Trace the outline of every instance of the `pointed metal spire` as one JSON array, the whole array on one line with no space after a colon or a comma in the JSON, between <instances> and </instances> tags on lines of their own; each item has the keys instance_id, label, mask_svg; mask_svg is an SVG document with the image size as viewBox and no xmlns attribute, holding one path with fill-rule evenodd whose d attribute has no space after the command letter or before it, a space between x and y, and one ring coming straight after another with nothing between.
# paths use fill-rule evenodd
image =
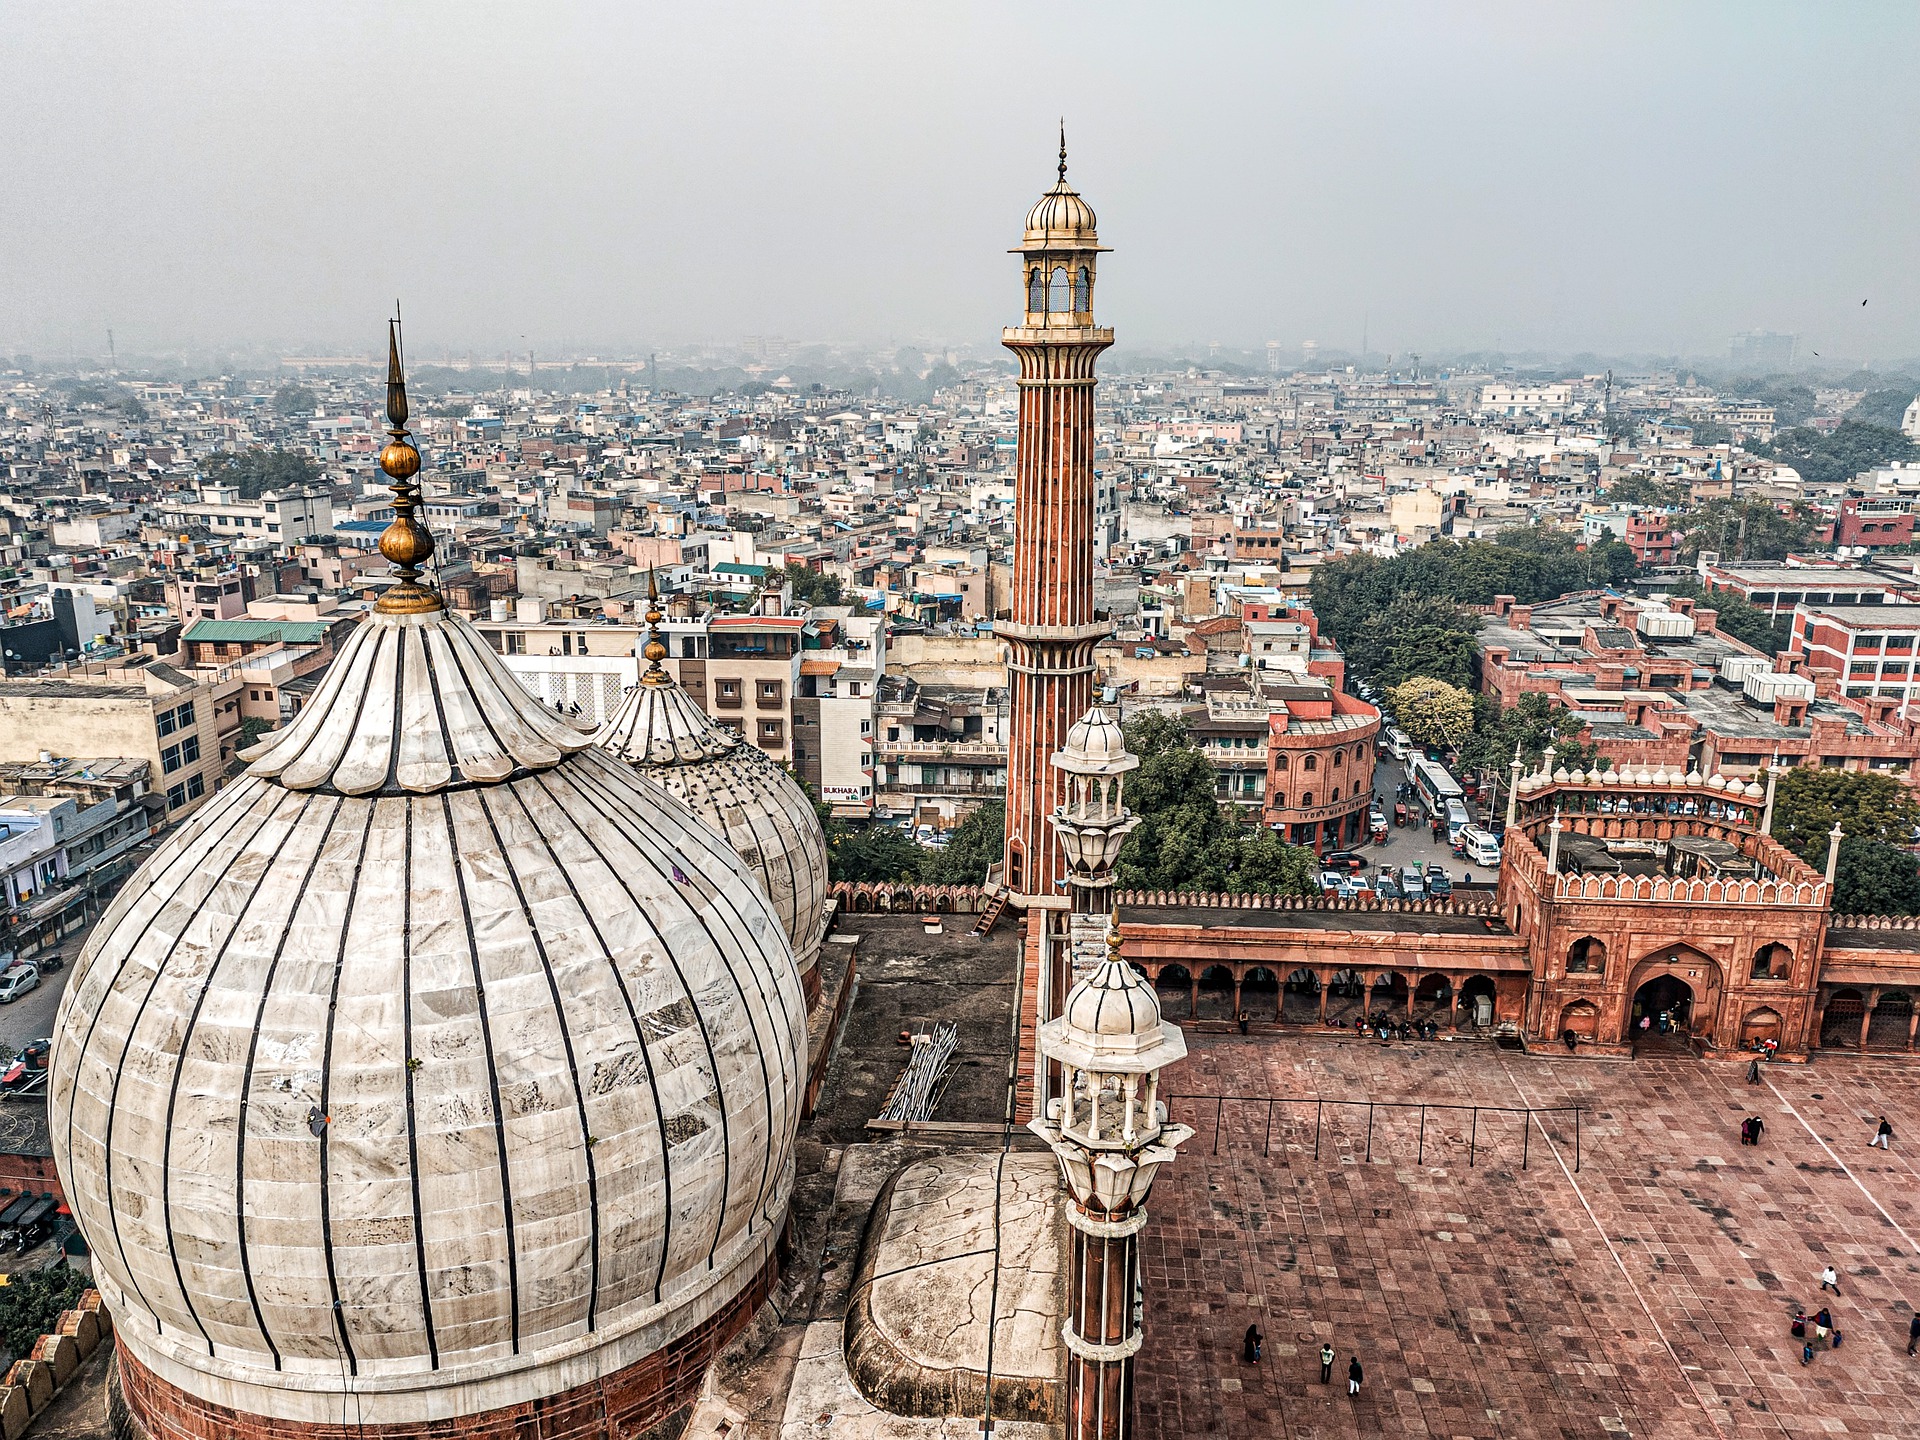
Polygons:
<instances>
[{"instance_id":1,"label":"pointed metal spire","mask_svg":"<svg viewBox=\"0 0 1920 1440\"><path fill-rule=\"evenodd\" d=\"M1064 117L1060 119L1060 143L1058 169L1058 177L1060 182L1064 183L1067 169L1067 152L1064 131Z\"/></svg>"},{"instance_id":2,"label":"pointed metal spire","mask_svg":"<svg viewBox=\"0 0 1920 1440\"><path fill-rule=\"evenodd\" d=\"M389 321L389 358L387 388L387 410L390 440L379 456L380 467L393 483L395 517L380 537L379 550L394 567L398 581L377 601L376 610L387 614L428 613L445 608L439 593L420 582L420 566L433 555L434 545L430 532L414 518L421 499L416 479L422 459L406 427L409 411L400 344L400 326L397 303L395 319Z\"/></svg>"},{"instance_id":3,"label":"pointed metal spire","mask_svg":"<svg viewBox=\"0 0 1920 1440\"><path fill-rule=\"evenodd\" d=\"M649 627L647 640L641 653L650 664L639 680L642 685L662 686L670 683L670 678L665 671L662 662L669 652L660 637L659 628L663 618L654 566L649 566L648 610L645 617Z\"/></svg>"}]
</instances>

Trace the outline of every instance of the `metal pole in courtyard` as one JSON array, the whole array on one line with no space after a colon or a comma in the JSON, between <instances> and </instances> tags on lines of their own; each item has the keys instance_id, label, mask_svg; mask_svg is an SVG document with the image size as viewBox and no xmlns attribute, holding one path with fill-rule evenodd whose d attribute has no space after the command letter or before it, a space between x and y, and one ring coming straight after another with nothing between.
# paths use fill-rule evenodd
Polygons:
<instances>
[{"instance_id":1,"label":"metal pole in courtyard","mask_svg":"<svg viewBox=\"0 0 1920 1440\"><path fill-rule=\"evenodd\" d=\"M1219 1146L1220 1130L1224 1100L1224 1097L1218 1097L1216 1101L1216 1112L1212 1153L1217 1157Z\"/></svg>"},{"instance_id":2,"label":"metal pole in courtyard","mask_svg":"<svg viewBox=\"0 0 1920 1440\"><path fill-rule=\"evenodd\" d=\"M1323 1101L1316 1099L1316 1120L1314 1156L1317 1161L1320 1156L1321 1124Z\"/></svg>"},{"instance_id":3,"label":"metal pole in courtyard","mask_svg":"<svg viewBox=\"0 0 1920 1440\"><path fill-rule=\"evenodd\" d=\"M1532 1118L1532 1110L1525 1110L1523 1114L1523 1160L1522 1167L1523 1171L1527 1168Z\"/></svg>"},{"instance_id":4,"label":"metal pole in courtyard","mask_svg":"<svg viewBox=\"0 0 1920 1440\"><path fill-rule=\"evenodd\" d=\"M1575 1142L1576 1158L1574 1170L1577 1174L1580 1169L1580 1133L1581 1107L1575 1107Z\"/></svg>"},{"instance_id":5,"label":"metal pole in courtyard","mask_svg":"<svg viewBox=\"0 0 1920 1440\"><path fill-rule=\"evenodd\" d=\"M1268 1102L1268 1106L1265 1135L1263 1139L1263 1157L1270 1154L1271 1131L1274 1105L1274 1101L1271 1097Z\"/></svg>"},{"instance_id":6,"label":"metal pole in courtyard","mask_svg":"<svg viewBox=\"0 0 1920 1440\"><path fill-rule=\"evenodd\" d=\"M1423 1103L1420 1108L1420 1118L1418 1152L1417 1163L1424 1164L1424 1132L1426 1116L1426 1107Z\"/></svg>"},{"instance_id":7,"label":"metal pole in courtyard","mask_svg":"<svg viewBox=\"0 0 1920 1440\"><path fill-rule=\"evenodd\" d=\"M1472 1128L1470 1140L1470 1149L1469 1166L1473 1168L1477 1143L1477 1123L1478 1107L1473 1107L1472 1118Z\"/></svg>"},{"instance_id":8,"label":"metal pole in courtyard","mask_svg":"<svg viewBox=\"0 0 1920 1440\"><path fill-rule=\"evenodd\" d=\"M1375 1107L1373 1102L1368 1102L1368 1121L1366 1143L1366 1160L1370 1162L1371 1156L1371 1140L1373 1129Z\"/></svg>"}]
</instances>

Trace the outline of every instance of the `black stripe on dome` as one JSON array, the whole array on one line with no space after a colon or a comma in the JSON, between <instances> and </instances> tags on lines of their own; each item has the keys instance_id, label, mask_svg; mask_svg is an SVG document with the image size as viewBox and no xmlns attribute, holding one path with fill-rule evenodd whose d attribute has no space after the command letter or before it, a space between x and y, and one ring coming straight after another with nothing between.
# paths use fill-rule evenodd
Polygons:
<instances>
[{"instance_id":1,"label":"black stripe on dome","mask_svg":"<svg viewBox=\"0 0 1920 1440\"><path fill-rule=\"evenodd\" d=\"M652 1098L660 1150L663 1184L661 1249L652 1290L655 1304L660 1303L673 1231L672 1178L663 1101L659 1092L658 1074L627 979L614 959L613 951L590 908L583 903L566 866L559 866L559 873L566 882L612 974L626 1010L646 1068L649 1091ZM532 778L562 814L569 809L548 783L546 771ZM594 846L596 859L618 880L618 869ZM582 839L592 843L581 830Z\"/></svg>"},{"instance_id":2,"label":"black stripe on dome","mask_svg":"<svg viewBox=\"0 0 1920 1440\"><path fill-rule=\"evenodd\" d=\"M401 938L402 951L401 972L403 1043L403 1080L410 1193L413 1212L414 1247L421 1292L422 1313L430 1367L437 1370L440 1364L424 1238L424 1214L420 1181L415 1082L413 1061L412 950L413 839L414 805L405 803L401 808L403 816L403 883Z\"/></svg>"},{"instance_id":3,"label":"black stripe on dome","mask_svg":"<svg viewBox=\"0 0 1920 1440\"><path fill-rule=\"evenodd\" d=\"M460 914L472 970L476 1006L488 1074L499 1168L508 1266L510 1335L512 1353L520 1353L519 1289L512 1186L505 1133L504 1113L476 936L474 932L464 866L466 856L458 842L459 829L454 820L450 798L441 796L443 818L448 836Z\"/></svg>"},{"instance_id":4,"label":"black stripe on dome","mask_svg":"<svg viewBox=\"0 0 1920 1440\"><path fill-rule=\"evenodd\" d=\"M119 1113L118 1100L120 1083L128 1067L127 1058L147 1004L159 980L177 950L187 927L182 925L156 965L122 1042L121 1054L113 1064L114 1078L108 1102L105 1131L102 1139L103 1177L117 1255L142 1308L159 1319L158 1310L150 1303L132 1266L128 1262L120 1231L120 1206L114 1203L113 1177L114 1159L113 1133ZM197 912L226 879L233 866L285 800L289 792L261 790L255 800L267 802L267 813L261 816L245 840L234 847L193 909ZM212 1355L212 1343L189 1305L189 1313ZM162 903L162 914L180 894L176 890ZM231 839L230 831L221 833L220 840Z\"/></svg>"},{"instance_id":5,"label":"black stripe on dome","mask_svg":"<svg viewBox=\"0 0 1920 1440\"><path fill-rule=\"evenodd\" d=\"M360 879L373 826L373 805L367 802L359 844L338 929L338 939L329 987L327 1013L322 1052L319 1107L324 1117L331 1114L332 1059L340 981L347 956L347 939L352 927ZM319 1187L321 1246L325 1261L332 1317L350 1374L358 1375L357 1355L351 1340L340 1296L335 1259L335 1248L331 1229L330 1122L322 1122L318 1139L317 1167Z\"/></svg>"},{"instance_id":6,"label":"black stripe on dome","mask_svg":"<svg viewBox=\"0 0 1920 1440\"><path fill-rule=\"evenodd\" d=\"M479 798L498 853L504 862L502 868L517 900L551 998L568 1076L573 1089L586 1173L587 1208L590 1224L590 1271L587 1298L586 1326L590 1333L596 1329L601 1259L601 1242L597 1171L593 1151L593 1142L576 1055L564 1005L540 928L514 865L486 791ZM512 786L504 786L492 792L513 795L533 833L539 836L556 870L563 872L524 800Z\"/></svg>"}]
</instances>

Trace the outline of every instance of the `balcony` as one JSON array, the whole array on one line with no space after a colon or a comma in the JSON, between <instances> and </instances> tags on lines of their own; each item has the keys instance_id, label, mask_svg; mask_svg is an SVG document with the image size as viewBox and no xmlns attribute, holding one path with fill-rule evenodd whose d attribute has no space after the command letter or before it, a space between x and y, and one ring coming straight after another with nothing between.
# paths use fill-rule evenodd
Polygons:
<instances>
[{"instance_id":1,"label":"balcony","mask_svg":"<svg viewBox=\"0 0 1920 1440\"><path fill-rule=\"evenodd\" d=\"M882 741L876 743L876 750L880 759L916 762L921 761L960 763L1005 763L1009 752L1007 744L1001 742L979 741Z\"/></svg>"}]
</instances>

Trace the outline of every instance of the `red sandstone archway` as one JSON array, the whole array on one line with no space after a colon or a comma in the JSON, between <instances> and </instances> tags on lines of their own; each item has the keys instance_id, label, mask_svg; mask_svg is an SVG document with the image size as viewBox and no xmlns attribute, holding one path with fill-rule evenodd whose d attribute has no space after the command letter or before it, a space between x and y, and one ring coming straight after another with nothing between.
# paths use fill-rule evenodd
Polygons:
<instances>
[{"instance_id":1,"label":"red sandstone archway","mask_svg":"<svg viewBox=\"0 0 1920 1440\"><path fill-rule=\"evenodd\" d=\"M1640 960L1627 981L1626 990L1631 999L1619 1038L1626 1044L1653 1033L1658 1014L1645 1008L1650 1004L1666 1009L1676 1022L1676 1032L1682 1036L1710 1036L1722 988L1722 971L1718 962L1698 949L1682 943L1664 945ZM1655 1022L1643 1032L1638 1025L1644 1015ZM1649 990L1649 986L1664 979L1674 984Z\"/></svg>"},{"instance_id":2,"label":"red sandstone archway","mask_svg":"<svg viewBox=\"0 0 1920 1440\"><path fill-rule=\"evenodd\" d=\"M1824 1010L1818 1042L1822 1048L1839 1047L1851 1048L1858 1045L1862 1021L1866 1010L1864 997L1859 990L1850 988L1836 991L1830 996Z\"/></svg>"},{"instance_id":3,"label":"red sandstone archway","mask_svg":"<svg viewBox=\"0 0 1920 1440\"><path fill-rule=\"evenodd\" d=\"M1740 1040L1743 1049L1771 1038L1777 1042L1781 1037L1783 1021L1781 1015L1770 1007L1763 1007L1748 1014L1742 1022Z\"/></svg>"},{"instance_id":4,"label":"red sandstone archway","mask_svg":"<svg viewBox=\"0 0 1920 1440\"><path fill-rule=\"evenodd\" d=\"M1579 1000L1566 1005L1561 1013L1556 1035L1562 1037L1570 1031L1582 1039L1590 1041L1596 1038L1599 1019L1599 1009L1592 1001Z\"/></svg>"}]
</instances>

